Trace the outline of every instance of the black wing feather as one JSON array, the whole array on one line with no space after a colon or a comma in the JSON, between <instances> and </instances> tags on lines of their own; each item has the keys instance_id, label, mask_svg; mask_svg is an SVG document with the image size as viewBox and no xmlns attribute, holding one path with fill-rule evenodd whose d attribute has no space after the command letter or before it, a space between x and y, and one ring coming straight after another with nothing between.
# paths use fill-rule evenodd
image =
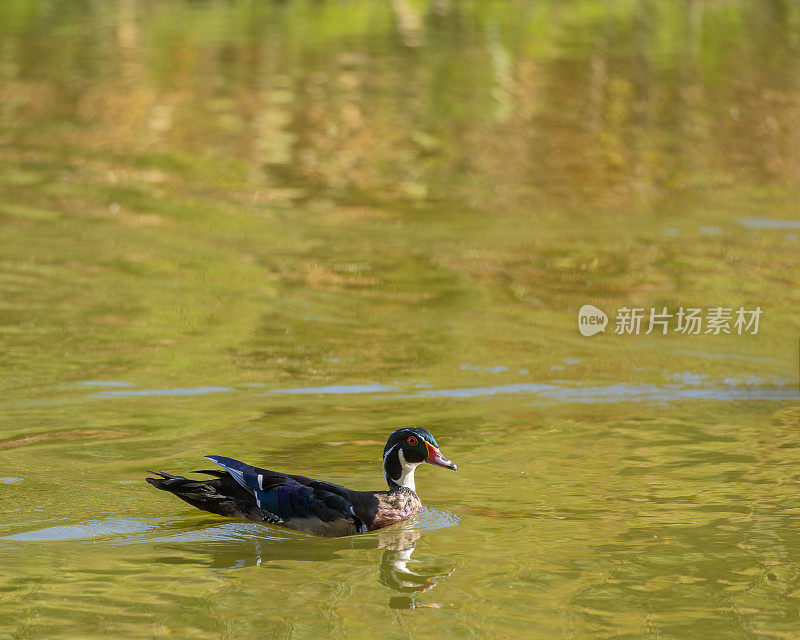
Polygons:
<instances>
[{"instance_id":1,"label":"black wing feather","mask_svg":"<svg viewBox=\"0 0 800 640\"><path fill-rule=\"evenodd\" d=\"M354 522L358 520L353 512L349 496L350 491L338 485L295 475L291 475L251 466L230 458L219 456L208 456L207 458L223 467L238 483L255 497L258 507L285 520L298 519L317 518L323 522L329 522L339 519L346 519Z\"/></svg>"}]
</instances>

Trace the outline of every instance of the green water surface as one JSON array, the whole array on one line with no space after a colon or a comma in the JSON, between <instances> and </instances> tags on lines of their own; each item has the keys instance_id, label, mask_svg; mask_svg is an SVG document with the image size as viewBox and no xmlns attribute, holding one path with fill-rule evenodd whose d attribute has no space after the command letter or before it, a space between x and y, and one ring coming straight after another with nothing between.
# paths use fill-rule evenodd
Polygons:
<instances>
[{"instance_id":1,"label":"green water surface","mask_svg":"<svg viewBox=\"0 0 800 640\"><path fill-rule=\"evenodd\" d=\"M800 7L790 0L540 0L261 1L253 0L3 0L0 4L0 639L527 638L800 639L800 412L797 389L800 283ZM351 538L322 539L200 512L142 482L147 468L189 473L213 453L363 489L384 489L379 461L387 434L400 425L425 425L460 471L419 468L416 483L426 509L409 525ZM759 332L684 335L674 330L617 334L618 309L761 308ZM589 338L578 332L578 310L587 303L609 314L607 330Z\"/></svg>"}]
</instances>

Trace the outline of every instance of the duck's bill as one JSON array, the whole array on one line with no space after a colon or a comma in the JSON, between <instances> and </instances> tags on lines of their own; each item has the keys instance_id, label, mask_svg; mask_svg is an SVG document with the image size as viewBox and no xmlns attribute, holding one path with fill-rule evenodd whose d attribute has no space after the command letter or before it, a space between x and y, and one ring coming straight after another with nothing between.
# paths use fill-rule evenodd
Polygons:
<instances>
[{"instance_id":1,"label":"duck's bill","mask_svg":"<svg viewBox=\"0 0 800 640\"><path fill-rule=\"evenodd\" d=\"M457 470L456 464L442 456L438 448L426 442L427 451L428 455L425 461L432 464L450 469Z\"/></svg>"}]
</instances>

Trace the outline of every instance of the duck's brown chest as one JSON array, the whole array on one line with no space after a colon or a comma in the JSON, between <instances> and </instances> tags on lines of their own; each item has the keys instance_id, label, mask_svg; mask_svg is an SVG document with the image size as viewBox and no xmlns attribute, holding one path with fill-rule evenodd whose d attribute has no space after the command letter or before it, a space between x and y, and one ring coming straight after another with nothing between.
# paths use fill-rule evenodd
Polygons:
<instances>
[{"instance_id":1,"label":"duck's brown chest","mask_svg":"<svg viewBox=\"0 0 800 640\"><path fill-rule=\"evenodd\" d=\"M422 504L416 493L407 489L380 495L378 497L378 508L373 522L368 529L373 530L389 526L406 518L412 515L421 508Z\"/></svg>"}]
</instances>

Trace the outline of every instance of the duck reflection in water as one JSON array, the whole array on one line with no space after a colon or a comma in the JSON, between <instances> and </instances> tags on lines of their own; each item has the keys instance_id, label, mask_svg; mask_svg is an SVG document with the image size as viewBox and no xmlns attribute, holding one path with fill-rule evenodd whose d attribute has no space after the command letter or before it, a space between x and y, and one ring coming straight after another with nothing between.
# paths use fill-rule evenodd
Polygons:
<instances>
[{"instance_id":1,"label":"duck reflection in water","mask_svg":"<svg viewBox=\"0 0 800 640\"><path fill-rule=\"evenodd\" d=\"M425 607L441 607L446 605L421 602L414 596L432 591L439 580L452 574L454 570L451 560L444 556L427 553L417 558L412 557L424 530L410 528L415 524L410 521L373 534L330 539L313 538L303 534L286 534L284 529L274 528L276 536L265 535L264 526L248 523L212 524L206 521L194 533L177 539L168 537L164 539L178 554L176 558L160 557L161 562L186 563L185 553L205 555L204 564L217 571L259 566L267 567L272 564L288 560L310 562L352 561L352 554L346 559L344 554L354 549L382 550L378 567L378 581L397 594L389 599L389 606L398 609Z\"/></svg>"},{"instance_id":2,"label":"duck reflection in water","mask_svg":"<svg viewBox=\"0 0 800 640\"><path fill-rule=\"evenodd\" d=\"M381 533L379 537L378 548L383 550L379 566L380 582L403 595L390 597L389 606L394 609L426 608L440 608L447 605L421 602L411 595L425 593L436 587L437 579L450 576L454 570L442 571L445 562L432 564L424 560L415 560L411 558L421 535L420 530L406 529L398 529Z\"/></svg>"}]
</instances>

